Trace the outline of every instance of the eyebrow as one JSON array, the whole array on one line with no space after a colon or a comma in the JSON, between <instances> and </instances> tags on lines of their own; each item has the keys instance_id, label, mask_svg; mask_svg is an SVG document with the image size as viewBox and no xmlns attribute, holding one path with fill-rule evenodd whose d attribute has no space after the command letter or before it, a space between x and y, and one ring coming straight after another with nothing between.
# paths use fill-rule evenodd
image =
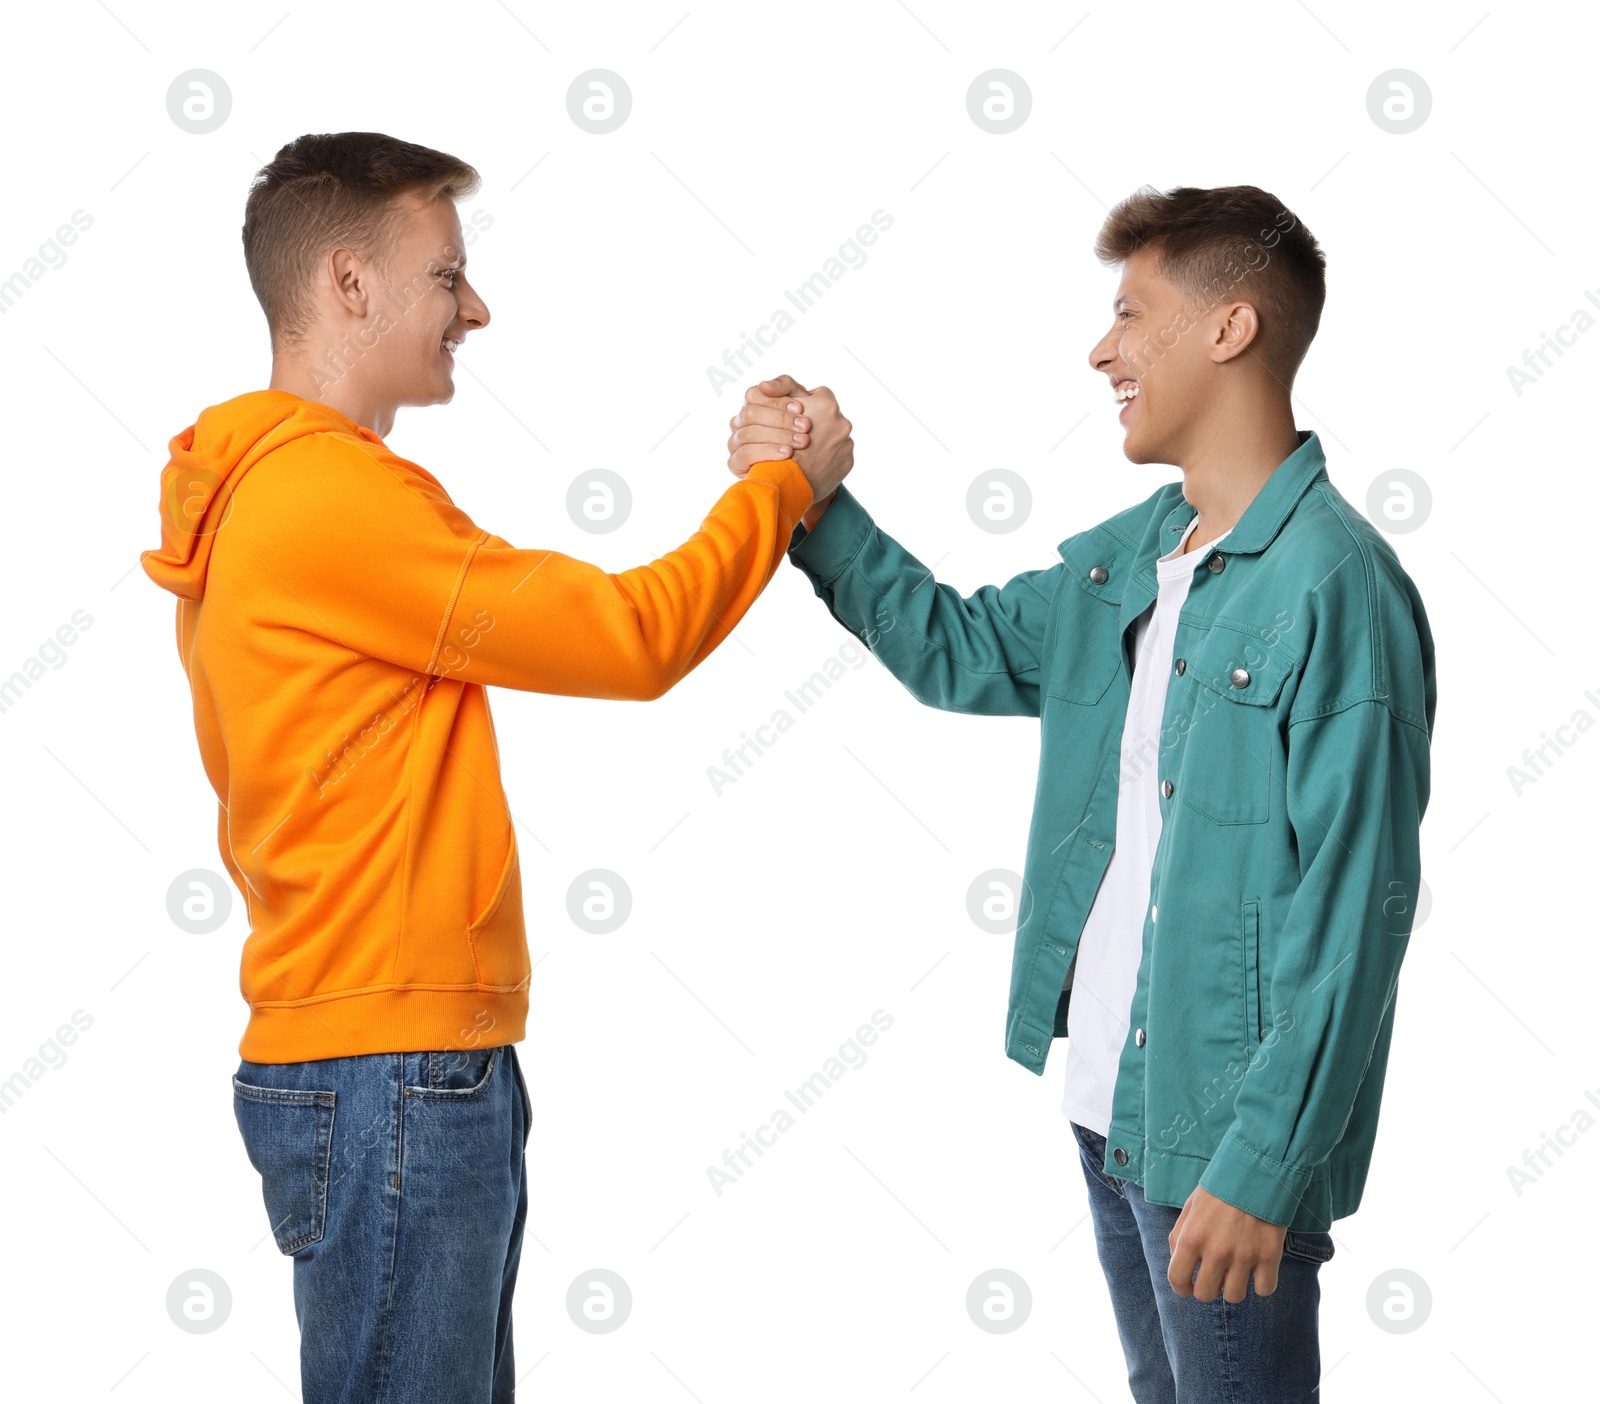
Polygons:
<instances>
[{"instance_id":1,"label":"eyebrow","mask_svg":"<svg viewBox=\"0 0 1600 1404\"><path fill-rule=\"evenodd\" d=\"M1114 312L1122 310L1126 307L1130 307L1136 304L1137 300L1129 298L1125 296L1120 295L1113 299L1112 307Z\"/></svg>"}]
</instances>

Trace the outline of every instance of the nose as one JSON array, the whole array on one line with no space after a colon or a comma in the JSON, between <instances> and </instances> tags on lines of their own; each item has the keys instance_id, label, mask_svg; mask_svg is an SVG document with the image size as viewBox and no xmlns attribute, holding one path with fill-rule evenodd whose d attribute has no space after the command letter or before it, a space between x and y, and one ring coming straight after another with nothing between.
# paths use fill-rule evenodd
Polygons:
<instances>
[{"instance_id":1,"label":"nose","mask_svg":"<svg viewBox=\"0 0 1600 1404\"><path fill-rule=\"evenodd\" d=\"M488 326L490 319L490 313L486 305L469 284L467 288L458 293L457 315L459 320L471 329L481 329Z\"/></svg>"},{"instance_id":2,"label":"nose","mask_svg":"<svg viewBox=\"0 0 1600 1404\"><path fill-rule=\"evenodd\" d=\"M1090 351L1088 359L1092 369L1104 374L1116 359L1115 342L1115 328L1113 327Z\"/></svg>"}]
</instances>

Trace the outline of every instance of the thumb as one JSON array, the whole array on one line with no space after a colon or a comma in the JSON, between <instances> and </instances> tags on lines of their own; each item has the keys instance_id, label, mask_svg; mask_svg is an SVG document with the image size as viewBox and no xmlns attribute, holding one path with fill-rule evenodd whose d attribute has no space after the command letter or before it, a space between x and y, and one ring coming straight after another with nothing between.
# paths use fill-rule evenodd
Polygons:
<instances>
[{"instance_id":1,"label":"thumb","mask_svg":"<svg viewBox=\"0 0 1600 1404\"><path fill-rule=\"evenodd\" d=\"M785 374L759 383L762 393L773 397L784 396L802 396L810 393L804 386L795 381L793 377Z\"/></svg>"}]
</instances>

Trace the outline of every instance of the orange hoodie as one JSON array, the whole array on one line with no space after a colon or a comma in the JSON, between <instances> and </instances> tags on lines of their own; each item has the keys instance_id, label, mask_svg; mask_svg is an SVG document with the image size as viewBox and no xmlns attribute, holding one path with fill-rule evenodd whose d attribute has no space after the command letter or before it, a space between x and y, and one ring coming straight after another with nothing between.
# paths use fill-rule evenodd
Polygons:
<instances>
[{"instance_id":1,"label":"orange hoodie","mask_svg":"<svg viewBox=\"0 0 1600 1404\"><path fill-rule=\"evenodd\" d=\"M487 686L613 699L655 699L688 674L729 634L773 574L813 491L792 460L760 464L726 490L690 541L651 564L614 574L557 552L516 548L472 522L428 471L390 451L379 436L328 406L279 390L258 390L209 408L172 441L161 485L162 547L141 557L149 577L177 596L176 631L204 767L218 798L220 856L246 901L250 925L239 981L251 1011L239 1055L264 1063L517 1042L524 1037L530 964L524 928L518 848L502 785Z\"/></svg>"}]
</instances>

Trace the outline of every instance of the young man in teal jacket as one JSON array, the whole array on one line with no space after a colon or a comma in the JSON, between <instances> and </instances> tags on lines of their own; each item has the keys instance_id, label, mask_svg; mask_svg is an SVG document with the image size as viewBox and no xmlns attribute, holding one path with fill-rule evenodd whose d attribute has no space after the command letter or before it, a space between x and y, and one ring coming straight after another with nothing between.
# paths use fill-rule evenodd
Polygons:
<instances>
[{"instance_id":1,"label":"young man in teal jacket","mask_svg":"<svg viewBox=\"0 0 1600 1404\"><path fill-rule=\"evenodd\" d=\"M1309 1401L1318 1397L1317 1268L1334 1253L1328 1225L1358 1208L1374 1143L1400 969L1416 905L1436 695L1432 638L1423 603L1389 543L1330 482L1317 435L1295 429L1289 388L1320 322L1325 258L1310 232L1266 191L1235 187L1137 192L1109 214L1095 252L1122 270L1112 325L1088 357L1118 402L1130 461L1178 465L1183 478L1060 544L1061 562L961 596L886 534L844 486L809 509L789 551L831 613L924 703L956 712L1041 718L1041 757L1012 969L1004 1047L1012 1059L1041 1074L1053 1037L1068 1037L1064 1107L1080 1149L1102 1259L1136 1401ZM783 443L796 448L840 413L834 398L783 378L754 387L733 423L730 466L738 474Z\"/></svg>"}]
</instances>

